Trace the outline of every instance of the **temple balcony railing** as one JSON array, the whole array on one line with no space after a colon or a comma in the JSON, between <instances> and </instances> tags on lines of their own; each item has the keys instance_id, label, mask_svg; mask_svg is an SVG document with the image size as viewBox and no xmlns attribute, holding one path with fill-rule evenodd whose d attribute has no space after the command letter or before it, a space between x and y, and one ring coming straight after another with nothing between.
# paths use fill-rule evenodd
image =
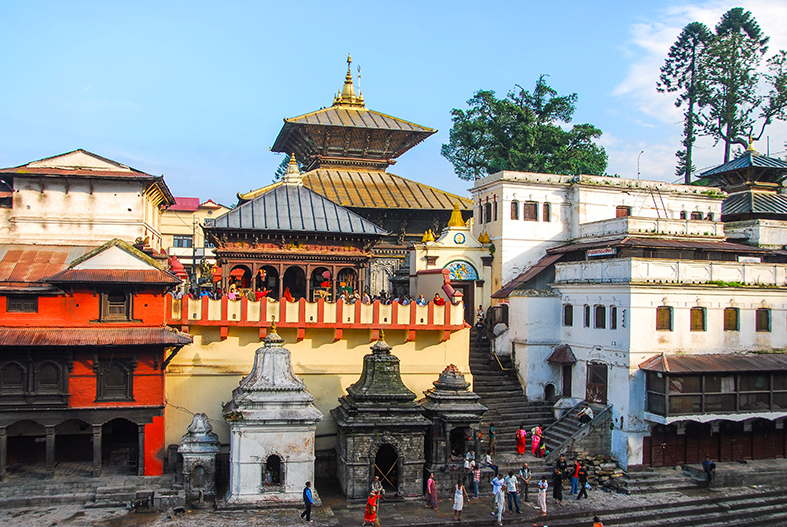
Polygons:
<instances>
[{"instance_id":1,"label":"temple balcony railing","mask_svg":"<svg viewBox=\"0 0 787 527\"><path fill-rule=\"evenodd\" d=\"M469 327L464 320L464 303L439 305L430 302L423 307L413 303L402 305L396 302L386 306L378 301L368 304L360 302L346 304L341 299L334 303L320 299L316 302L306 302L305 298L292 302L263 298L258 301L251 301L244 297L237 300L229 300L226 296L217 301L206 297L197 300L186 297L179 299L166 295L168 324L188 333L191 326L208 326L219 327L221 338L226 340L229 327L258 327L261 341L267 334L273 321L280 328L296 328L298 341L304 339L306 329L334 329L334 340L340 340L344 329L362 329L371 330L371 341L379 338L379 330L407 330L407 341L415 340L416 331L440 331L442 341L448 341L451 333Z\"/></svg>"},{"instance_id":2,"label":"temple balcony railing","mask_svg":"<svg viewBox=\"0 0 787 527\"><path fill-rule=\"evenodd\" d=\"M600 238L624 235L643 236L660 236L693 237L706 240L716 238L720 239L724 238L724 223L715 221L636 217L631 215L618 218L598 221L581 224L579 228L579 238Z\"/></svg>"},{"instance_id":3,"label":"temple balcony railing","mask_svg":"<svg viewBox=\"0 0 787 527\"><path fill-rule=\"evenodd\" d=\"M614 258L599 260L559 263L555 264L555 283L595 282L600 283L635 283L720 284L748 286L766 286L787 287L787 264L724 262L635 258Z\"/></svg>"}]
</instances>

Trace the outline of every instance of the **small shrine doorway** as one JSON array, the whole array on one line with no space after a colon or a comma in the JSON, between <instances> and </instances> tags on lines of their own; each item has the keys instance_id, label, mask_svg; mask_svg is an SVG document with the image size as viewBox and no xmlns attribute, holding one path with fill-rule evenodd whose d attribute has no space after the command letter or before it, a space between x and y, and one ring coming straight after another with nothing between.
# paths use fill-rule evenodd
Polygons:
<instances>
[{"instance_id":1,"label":"small shrine doorway","mask_svg":"<svg viewBox=\"0 0 787 527\"><path fill-rule=\"evenodd\" d=\"M115 418L102 426L102 460L112 470L119 473L136 475L139 459L139 438L138 425L123 418Z\"/></svg>"},{"instance_id":2,"label":"small shrine doorway","mask_svg":"<svg viewBox=\"0 0 787 527\"><path fill-rule=\"evenodd\" d=\"M383 485L387 492L397 493L398 489L399 477L398 471L399 457L395 449L388 444L381 445L376 454L374 464L374 475L379 477Z\"/></svg>"},{"instance_id":3,"label":"small shrine doorway","mask_svg":"<svg viewBox=\"0 0 787 527\"><path fill-rule=\"evenodd\" d=\"M464 428L455 428L450 432L449 439L450 456L464 457L466 453L466 445L468 437L467 430Z\"/></svg>"}]
</instances>

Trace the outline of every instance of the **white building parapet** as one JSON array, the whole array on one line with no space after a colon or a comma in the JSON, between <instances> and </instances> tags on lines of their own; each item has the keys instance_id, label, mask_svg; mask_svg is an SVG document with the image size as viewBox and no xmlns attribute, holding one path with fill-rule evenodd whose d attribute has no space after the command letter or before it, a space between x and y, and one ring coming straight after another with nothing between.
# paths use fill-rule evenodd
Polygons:
<instances>
[{"instance_id":1,"label":"white building parapet","mask_svg":"<svg viewBox=\"0 0 787 527\"><path fill-rule=\"evenodd\" d=\"M646 236L693 238L700 238L704 240L715 239L723 240L725 235L723 222L699 220L638 217L628 216L613 219L609 219L581 224L579 228L579 239L591 238L596 239L613 236L627 235Z\"/></svg>"}]
</instances>

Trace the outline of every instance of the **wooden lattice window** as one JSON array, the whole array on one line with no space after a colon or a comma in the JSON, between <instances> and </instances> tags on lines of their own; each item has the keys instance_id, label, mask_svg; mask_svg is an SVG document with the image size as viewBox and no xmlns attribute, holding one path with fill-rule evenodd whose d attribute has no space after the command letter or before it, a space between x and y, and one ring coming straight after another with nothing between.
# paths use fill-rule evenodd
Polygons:
<instances>
[{"instance_id":1,"label":"wooden lattice window","mask_svg":"<svg viewBox=\"0 0 787 527\"><path fill-rule=\"evenodd\" d=\"M656 329L663 331L672 331L672 320L673 308L669 306L658 306L656 309L657 320L656 321Z\"/></svg>"},{"instance_id":2,"label":"wooden lattice window","mask_svg":"<svg viewBox=\"0 0 787 527\"><path fill-rule=\"evenodd\" d=\"M131 319L131 294L120 290L113 290L106 293L102 293L101 298L101 320L108 321L122 321Z\"/></svg>"},{"instance_id":3,"label":"wooden lattice window","mask_svg":"<svg viewBox=\"0 0 787 527\"><path fill-rule=\"evenodd\" d=\"M538 202L524 202L523 205L523 221L538 221Z\"/></svg>"},{"instance_id":4,"label":"wooden lattice window","mask_svg":"<svg viewBox=\"0 0 787 527\"><path fill-rule=\"evenodd\" d=\"M690 331L706 331L706 312L705 308L701 307L693 307L690 311Z\"/></svg>"},{"instance_id":5,"label":"wooden lattice window","mask_svg":"<svg viewBox=\"0 0 787 527\"><path fill-rule=\"evenodd\" d=\"M767 308L760 308L756 310L756 332L771 332L771 310Z\"/></svg>"},{"instance_id":6,"label":"wooden lattice window","mask_svg":"<svg viewBox=\"0 0 787 527\"><path fill-rule=\"evenodd\" d=\"M739 308L724 308L724 331L739 331Z\"/></svg>"},{"instance_id":7,"label":"wooden lattice window","mask_svg":"<svg viewBox=\"0 0 787 527\"><path fill-rule=\"evenodd\" d=\"M32 296L7 296L6 312L31 313L38 313L38 297Z\"/></svg>"}]
</instances>

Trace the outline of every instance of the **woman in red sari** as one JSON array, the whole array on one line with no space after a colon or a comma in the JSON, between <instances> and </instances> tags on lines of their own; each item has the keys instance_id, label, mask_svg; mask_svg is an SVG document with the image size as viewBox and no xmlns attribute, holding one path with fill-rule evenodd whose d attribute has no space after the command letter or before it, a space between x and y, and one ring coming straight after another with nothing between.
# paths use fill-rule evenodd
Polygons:
<instances>
[{"instance_id":1,"label":"woman in red sari","mask_svg":"<svg viewBox=\"0 0 787 527\"><path fill-rule=\"evenodd\" d=\"M526 432L524 428L524 424L521 424L519 428L516 433L516 445L518 455L523 455L526 450Z\"/></svg>"},{"instance_id":2,"label":"woman in red sari","mask_svg":"<svg viewBox=\"0 0 787 527\"><path fill-rule=\"evenodd\" d=\"M373 525L379 526L379 522L377 518L377 512L378 508L377 504L378 500L378 497L375 491L371 491L370 495L368 498L365 510L363 526L365 526L368 521L370 525L375 526Z\"/></svg>"},{"instance_id":3,"label":"woman in red sari","mask_svg":"<svg viewBox=\"0 0 787 527\"><path fill-rule=\"evenodd\" d=\"M426 504L426 508L432 508L437 510L438 508L437 486L432 473L427 482Z\"/></svg>"},{"instance_id":4,"label":"woman in red sari","mask_svg":"<svg viewBox=\"0 0 787 527\"><path fill-rule=\"evenodd\" d=\"M532 454L536 457L538 454L538 449L541 441L542 431L541 426L537 425L531 430L532 438Z\"/></svg>"}]
</instances>

